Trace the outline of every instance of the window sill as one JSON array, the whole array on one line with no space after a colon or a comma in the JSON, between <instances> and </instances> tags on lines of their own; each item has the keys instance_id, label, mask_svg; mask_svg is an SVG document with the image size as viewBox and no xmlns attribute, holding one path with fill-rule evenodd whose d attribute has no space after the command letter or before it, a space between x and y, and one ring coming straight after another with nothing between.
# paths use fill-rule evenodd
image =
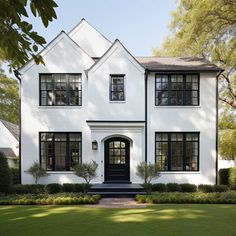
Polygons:
<instances>
[{"instance_id":1,"label":"window sill","mask_svg":"<svg viewBox=\"0 0 236 236\"><path fill-rule=\"evenodd\" d=\"M126 101L109 101L109 103L126 103Z\"/></svg>"},{"instance_id":2,"label":"window sill","mask_svg":"<svg viewBox=\"0 0 236 236\"><path fill-rule=\"evenodd\" d=\"M74 174L74 171L45 171L49 174Z\"/></svg>"},{"instance_id":3,"label":"window sill","mask_svg":"<svg viewBox=\"0 0 236 236\"><path fill-rule=\"evenodd\" d=\"M39 109L81 109L84 107L80 106L38 106Z\"/></svg>"},{"instance_id":4,"label":"window sill","mask_svg":"<svg viewBox=\"0 0 236 236\"><path fill-rule=\"evenodd\" d=\"M154 108L201 108L201 105L197 106L154 106Z\"/></svg>"},{"instance_id":5,"label":"window sill","mask_svg":"<svg viewBox=\"0 0 236 236\"><path fill-rule=\"evenodd\" d=\"M160 171L161 174L199 174L202 172L198 171Z\"/></svg>"}]
</instances>

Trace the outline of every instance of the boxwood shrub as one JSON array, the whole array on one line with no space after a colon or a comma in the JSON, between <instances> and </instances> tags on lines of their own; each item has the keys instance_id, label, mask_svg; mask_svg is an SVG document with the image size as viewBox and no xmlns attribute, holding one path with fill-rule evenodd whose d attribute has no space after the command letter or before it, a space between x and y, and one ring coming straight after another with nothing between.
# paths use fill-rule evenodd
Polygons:
<instances>
[{"instance_id":1,"label":"boxwood shrub","mask_svg":"<svg viewBox=\"0 0 236 236\"><path fill-rule=\"evenodd\" d=\"M56 183L52 183L45 186L45 188L47 193L50 194L58 193L62 191L62 186L60 184Z\"/></svg>"},{"instance_id":2,"label":"boxwood shrub","mask_svg":"<svg viewBox=\"0 0 236 236\"><path fill-rule=\"evenodd\" d=\"M232 167L234 168L230 168L229 173L229 183L230 189L235 190L236 190L236 167Z\"/></svg>"},{"instance_id":3,"label":"boxwood shrub","mask_svg":"<svg viewBox=\"0 0 236 236\"><path fill-rule=\"evenodd\" d=\"M198 191L205 193L209 193L214 192L214 186L213 185L201 184L198 186Z\"/></svg>"},{"instance_id":4,"label":"boxwood shrub","mask_svg":"<svg viewBox=\"0 0 236 236\"><path fill-rule=\"evenodd\" d=\"M166 184L160 183L156 183L158 184L153 184L152 187L152 191L153 191L156 192L154 191L161 192L166 192Z\"/></svg>"},{"instance_id":5,"label":"boxwood shrub","mask_svg":"<svg viewBox=\"0 0 236 236\"><path fill-rule=\"evenodd\" d=\"M205 204L236 204L236 192L234 191L227 191L229 192L217 193L205 193L201 192L189 193L183 193L179 192L171 193L161 193L150 195L136 195L136 200L141 203L184 203Z\"/></svg>"},{"instance_id":6,"label":"boxwood shrub","mask_svg":"<svg viewBox=\"0 0 236 236\"><path fill-rule=\"evenodd\" d=\"M26 195L19 195L4 197L6 198L2 197L0 199L0 205L68 205L89 204L94 204L98 203L101 198L100 195L85 196L81 195L68 195L62 194L46 195L36 195L38 196L28 194Z\"/></svg>"},{"instance_id":7,"label":"boxwood shrub","mask_svg":"<svg viewBox=\"0 0 236 236\"><path fill-rule=\"evenodd\" d=\"M166 186L167 192L181 192L181 186L179 184L175 183L170 183L166 184Z\"/></svg>"},{"instance_id":8,"label":"boxwood shrub","mask_svg":"<svg viewBox=\"0 0 236 236\"><path fill-rule=\"evenodd\" d=\"M195 184L183 183L185 184L180 184L180 185L182 192L196 192L197 190L197 186Z\"/></svg>"},{"instance_id":9,"label":"boxwood shrub","mask_svg":"<svg viewBox=\"0 0 236 236\"><path fill-rule=\"evenodd\" d=\"M214 192L225 192L229 190L229 189L227 185L214 185L213 188L214 188Z\"/></svg>"},{"instance_id":10,"label":"boxwood shrub","mask_svg":"<svg viewBox=\"0 0 236 236\"><path fill-rule=\"evenodd\" d=\"M38 185L33 184L25 185L18 184L13 186L13 193L20 194L38 194L45 193L45 187L44 185L36 184Z\"/></svg>"},{"instance_id":11,"label":"boxwood shrub","mask_svg":"<svg viewBox=\"0 0 236 236\"><path fill-rule=\"evenodd\" d=\"M219 172L219 184L222 185L228 185L229 183L229 172L230 168L222 168L224 169L220 169Z\"/></svg>"}]
</instances>

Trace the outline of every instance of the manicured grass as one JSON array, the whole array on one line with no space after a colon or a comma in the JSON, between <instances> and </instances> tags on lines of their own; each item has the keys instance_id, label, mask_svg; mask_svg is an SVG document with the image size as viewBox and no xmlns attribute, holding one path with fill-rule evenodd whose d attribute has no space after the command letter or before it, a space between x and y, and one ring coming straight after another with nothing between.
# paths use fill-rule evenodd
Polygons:
<instances>
[{"instance_id":1,"label":"manicured grass","mask_svg":"<svg viewBox=\"0 0 236 236\"><path fill-rule=\"evenodd\" d=\"M144 209L115 209L93 208L78 206L0 206L0 235L7 236L72 236L76 235L87 236L144 236L148 235L173 236L199 236L203 235L212 236L220 236L224 235L231 236L236 235L236 228L235 224L236 214L236 205L196 205L186 204L182 205L168 204L152 205Z\"/></svg>"}]
</instances>

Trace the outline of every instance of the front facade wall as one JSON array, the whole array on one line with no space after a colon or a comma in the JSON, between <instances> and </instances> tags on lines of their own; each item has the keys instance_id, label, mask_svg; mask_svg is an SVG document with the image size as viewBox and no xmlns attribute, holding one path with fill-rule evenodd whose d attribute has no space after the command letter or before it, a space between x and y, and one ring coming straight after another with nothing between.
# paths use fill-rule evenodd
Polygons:
<instances>
[{"instance_id":1,"label":"front facade wall","mask_svg":"<svg viewBox=\"0 0 236 236\"><path fill-rule=\"evenodd\" d=\"M21 164L22 184L34 183L32 177L25 172L35 161L39 161L39 132L82 132L82 162L96 161L98 163L97 178L92 181L96 183L104 182L104 142L111 137L121 137L130 141L130 182L135 183L142 183L136 174L136 167L138 163L145 160L145 109L144 72L138 68L134 61L125 55L125 51L117 48L102 65L87 74L85 72L94 62L81 52L76 53L70 41L64 40L43 58L47 66L35 65L29 68L22 76L21 93L22 91L21 106ZM184 132L200 132L200 169L196 172L163 172L157 182L186 182L198 184L203 183L213 184L215 180L216 140L216 83L215 74L200 74L200 105L196 107L155 107L155 74L153 73L148 76L147 141L147 161L153 163L155 159L155 132L171 132L175 131ZM39 73L82 73L82 106L74 107L47 107L39 106ZM125 102L109 102L109 74L125 74L125 85L126 97ZM77 183L82 181L70 171L49 171L50 176L39 179L41 184L52 183ZM88 120L110 121L107 124L103 123L89 124ZM92 143L95 139L98 144L98 150L92 150Z\"/></svg>"},{"instance_id":2,"label":"front facade wall","mask_svg":"<svg viewBox=\"0 0 236 236\"><path fill-rule=\"evenodd\" d=\"M162 172L161 176L158 180L158 182L162 182L193 183L198 184L202 183L207 184L215 184L215 175L216 171L215 167L216 157L216 75L214 74L200 73L200 102L199 106L193 107L185 107L155 106L155 73L150 73L148 81L148 89L149 93L148 100L148 142L147 140L148 145L147 149L148 153L148 161L153 162L155 161L155 132L199 132L199 148L200 152L199 159L199 171L193 172L184 171Z\"/></svg>"}]
</instances>

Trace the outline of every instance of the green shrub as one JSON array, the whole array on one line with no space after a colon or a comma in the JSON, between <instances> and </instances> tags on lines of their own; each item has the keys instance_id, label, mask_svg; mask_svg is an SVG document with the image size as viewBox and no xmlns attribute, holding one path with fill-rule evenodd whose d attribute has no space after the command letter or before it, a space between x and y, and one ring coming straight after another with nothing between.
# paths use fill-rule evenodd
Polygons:
<instances>
[{"instance_id":1,"label":"green shrub","mask_svg":"<svg viewBox=\"0 0 236 236\"><path fill-rule=\"evenodd\" d=\"M101 198L100 195L84 196L77 194L71 194L59 193L61 194L47 195L49 194L39 195L29 195L31 194L23 195L16 195L1 197L0 200L0 205L36 205L34 204L41 205L53 205L51 204L58 205L67 205L88 204L94 204L98 203Z\"/></svg>"},{"instance_id":2,"label":"green shrub","mask_svg":"<svg viewBox=\"0 0 236 236\"><path fill-rule=\"evenodd\" d=\"M60 184L56 183L53 183L51 184L46 185L45 189L46 187L46 192L50 194L58 193L62 191L62 186Z\"/></svg>"},{"instance_id":3,"label":"green shrub","mask_svg":"<svg viewBox=\"0 0 236 236\"><path fill-rule=\"evenodd\" d=\"M194 192L196 193L185 193L177 192L171 193L165 192L167 193L161 193L150 195L136 195L136 200L141 203L179 203L210 204L235 204L236 202L236 191L231 191L233 192L212 193Z\"/></svg>"},{"instance_id":4,"label":"green shrub","mask_svg":"<svg viewBox=\"0 0 236 236\"><path fill-rule=\"evenodd\" d=\"M220 169L219 172L219 181L220 185L228 185L229 183L229 172L230 168L222 168L224 169Z\"/></svg>"},{"instance_id":5,"label":"green shrub","mask_svg":"<svg viewBox=\"0 0 236 236\"><path fill-rule=\"evenodd\" d=\"M153 184L152 187L152 191L162 192L166 192L167 191L166 188L166 184L160 183L156 183L158 184Z\"/></svg>"},{"instance_id":6,"label":"green shrub","mask_svg":"<svg viewBox=\"0 0 236 236\"><path fill-rule=\"evenodd\" d=\"M11 192L12 182L12 178L10 168L9 168L7 160L5 156L1 151L0 153L0 192L4 193L8 193Z\"/></svg>"},{"instance_id":7,"label":"green shrub","mask_svg":"<svg viewBox=\"0 0 236 236\"><path fill-rule=\"evenodd\" d=\"M182 192L196 192L197 190L197 186L195 184L183 183L185 184L180 184L180 185Z\"/></svg>"},{"instance_id":8,"label":"green shrub","mask_svg":"<svg viewBox=\"0 0 236 236\"><path fill-rule=\"evenodd\" d=\"M198 191L205 193L210 193L214 191L214 186L212 185L200 184L198 187Z\"/></svg>"},{"instance_id":9,"label":"green shrub","mask_svg":"<svg viewBox=\"0 0 236 236\"><path fill-rule=\"evenodd\" d=\"M75 185L70 183L66 183L62 185L62 192L75 192Z\"/></svg>"},{"instance_id":10,"label":"green shrub","mask_svg":"<svg viewBox=\"0 0 236 236\"><path fill-rule=\"evenodd\" d=\"M12 183L15 184L20 184L19 173L19 169L14 168L10 168L12 179Z\"/></svg>"},{"instance_id":11,"label":"green shrub","mask_svg":"<svg viewBox=\"0 0 236 236\"><path fill-rule=\"evenodd\" d=\"M166 186L167 192L181 192L181 186L179 184L175 183L170 183L166 184Z\"/></svg>"},{"instance_id":12,"label":"green shrub","mask_svg":"<svg viewBox=\"0 0 236 236\"><path fill-rule=\"evenodd\" d=\"M231 190L236 190L236 167L232 167L234 168L230 168L229 173L229 185Z\"/></svg>"},{"instance_id":13,"label":"green shrub","mask_svg":"<svg viewBox=\"0 0 236 236\"><path fill-rule=\"evenodd\" d=\"M152 184L150 183L145 183L141 184L141 185L146 193L149 194L152 192Z\"/></svg>"},{"instance_id":14,"label":"green shrub","mask_svg":"<svg viewBox=\"0 0 236 236\"><path fill-rule=\"evenodd\" d=\"M84 185L86 184L74 184L74 192L77 193L83 193L84 191Z\"/></svg>"},{"instance_id":15,"label":"green shrub","mask_svg":"<svg viewBox=\"0 0 236 236\"><path fill-rule=\"evenodd\" d=\"M40 194L45 193L45 186L43 185L37 185L33 184L25 185L18 184L13 186L13 193L20 194Z\"/></svg>"},{"instance_id":16,"label":"green shrub","mask_svg":"<svg viewBox=\"0 0 236 236\"><path fill-rule=\"evenodd\" d=\"M228 186L226 185L214 185L213 188L214 188L214 192L224 192L228 191Z\"/></svg>"}]
</instances>

